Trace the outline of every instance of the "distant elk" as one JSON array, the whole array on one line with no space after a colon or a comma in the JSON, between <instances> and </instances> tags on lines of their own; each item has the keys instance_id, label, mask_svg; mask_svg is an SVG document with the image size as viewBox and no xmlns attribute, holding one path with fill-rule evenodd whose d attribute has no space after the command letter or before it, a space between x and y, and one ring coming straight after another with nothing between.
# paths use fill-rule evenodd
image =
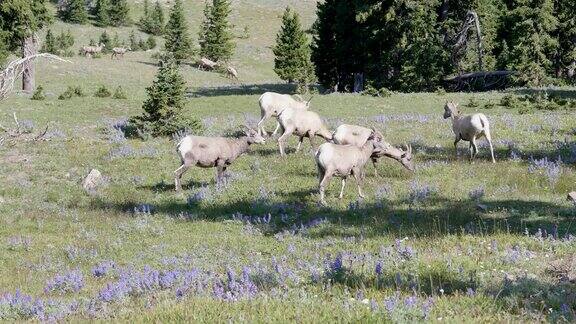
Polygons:
<instances>
[{"instance_id":1,"label":"distant elk","mask_svg":"<svg viewBox=\"0 0 576 324\"><path fill-rule=\"evenodd\" d=\"M101 53L104 48L105 48L105 44L100 44L97 46L83 46L81 49L81 54L85 56L91 55L89 56L92 57L93 57L93 55Z\"/></svg>"},{"instance_id":2,"label":"distant elk","mask_svg":"<svg viewBox=\"0 0 576 324\"><path fill-rule=\"evenodd\" d=\"M111 59L118 58L118 56L119 56L123 58L125 53L132 50L131 49L130 47L126 48L120 47L116 47L112 49Z\"/></svg>"}]
</instances>

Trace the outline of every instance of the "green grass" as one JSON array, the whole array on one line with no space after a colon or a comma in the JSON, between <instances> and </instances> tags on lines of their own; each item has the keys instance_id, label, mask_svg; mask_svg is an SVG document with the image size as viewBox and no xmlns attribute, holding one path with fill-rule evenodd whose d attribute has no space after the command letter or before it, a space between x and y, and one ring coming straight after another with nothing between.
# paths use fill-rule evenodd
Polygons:
<instances>
[{"instance_id":1,"label":"green grass","mask_svg":"<svg viewBox=\"0 0 576 324\"><path fill-rule=\"evenodd\" d=\"M338 200L339 181L333 179L327 191L328 209L318 205L316 170L308 141L300 154L293 153L296 141L291 138L289 156L280 159L276 143L272 138L230 166L231 184L218 190L214 182L215 170L192 168L184 177L185 193L174 193L173 172L179 165L173 140L167 138L114 140L110 123L140 113L146 87L150 85L157 70L148 52L129 53L123 60L71 58L69 63L39 61L37 83L45 87L46 101L31 101L28 95L17 93L0 104L0 125L11 125L13 111L21 121L33 120L35 133L49 124L50 141L5 143L0 149L0 293L22 292L46 300L80 304L78 309L66 318L73 320L99 319L138 322L202 321L285 322L389 322L420 321L429 306L429 321L472 322L574 321L575 304L573 275L575 240L566 238L576 233L575 208L564 199L576 181L573 150L576 119L572 111L538 112L522 115L499 106L484 110L485 103L497 103L506 93L393 94L385 99L351 95L316 95L311 108L321 114L333 130L341 122L377 127L394 145L413 143L417 171L412 174L390 159L379 162L377 179L370 164L363 188L368 198L358 202L354 181L348 184L343 201ZM230 84L226 78L185 65L181 68L190 90L185 113L203 120L208 136L235 132L244 122L254 124L259 115L258 96L265 91L292 92L274 76L269 46L273 41L283 1L235 1L234 23L240 28L250 23L251 39L240 41L236 62L240 66L241 84ZM109 303L94 302L106 284L118 280L119 272L99 279L92 276L91 269L102 260L113 260L119 268L131 267L140 272L147 266L160 270L199 268L207 281L205 290L176 297L176 287L149 291ZM452 99L466 105L473 97L479 108L462 107L465 112L479 111L490 117L498 164L488 163L488 150L482 146L477 162L468 163L463 143L458 161L453 156L451 125L442 118L444 102ZM248 265L260 292L253 298L231 302L212 297L213 282L225 280L227 268L239 273ZM73 268L83 271L85 286L77 293L44 292L46 281ZM563 158L559 177L548 177L544 171L528 172L531 158ZM84 192L80 182L95 167L107 178L107 183L92 196ZM102 85L114 90L120 84L129 96L125 101L91 96ZM253 216L272 215L270 224L248 224L231 219L235 213ZM68 86L80 85L88 97L56 100ZM416 183L433 189L433 193L421 201L410 202ZM86 40L100 33L95 27L73 27L78 39ZM483 187L485 211L479 211L468 193ZM296 1L308 24L312 22L314 2ZM202 3L189 1L191 26L197 26ZM205 186L211 197L189 206L187 199ZM329 274L325 268L343 252L344 270ZM26 317L0 307L0 319L22 320ZM309 229L293 232L302 224L323 217L326 221ZM556 225L560 239L538 237L538 228L551 233ZM153 207L151 214L133 212L142 203ZM123 158L112 153L123 146L134 154ZM558 89L563 96L575 97L576 88ZM374 274L377 261L383 264L382 275ZM416 296L415 306L406 305L409 296ZM372 299L378 306L371 310Z\"/></svg>"}]
</instances>

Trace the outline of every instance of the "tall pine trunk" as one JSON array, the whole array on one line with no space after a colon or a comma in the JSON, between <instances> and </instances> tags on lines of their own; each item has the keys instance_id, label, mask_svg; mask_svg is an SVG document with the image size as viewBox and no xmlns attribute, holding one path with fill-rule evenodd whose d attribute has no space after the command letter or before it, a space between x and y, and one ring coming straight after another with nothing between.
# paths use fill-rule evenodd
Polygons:
<instances>
[{"instance_id":1,"label":"tall pine trunk","mask_svg":"<svg viewBox=\"0 0 576 324\"><path fill-rule=\"evenodd\" d=\"M35 71L33 59L25 65L22 76L22 90L29 93L33 92L35 88ZM22 43L22 57L25 57L37 54L37 50L38 42L37 36L34 34L25 38Z\"/></svg>"}]
</instances>

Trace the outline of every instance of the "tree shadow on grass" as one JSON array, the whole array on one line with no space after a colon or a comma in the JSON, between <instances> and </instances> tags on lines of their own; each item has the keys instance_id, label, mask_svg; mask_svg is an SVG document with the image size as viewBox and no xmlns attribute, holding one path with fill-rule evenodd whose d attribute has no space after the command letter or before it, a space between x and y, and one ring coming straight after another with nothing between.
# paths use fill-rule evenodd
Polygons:
<instances>
[{"instance_id":1,"label":"tree shadow on grass","mask_svg":"<svg viewBox=\"0 0 576 324\"><path fill-rule=\"evenodd\" d=\"M247 197L218 205L218 194L212 194L212 197L202 197L191 206L184 195L174 195L174 197L153 206L154 212L174 216L184 213L194 214L197 219L219 222L232 218L232 215L239 213L259 223L258 218L270 214L271 222L263 225L262 231L267 235L274 235L278 233L295 233L304 231L309 238L320 238L334 236L349 236L361 233L365 237L376 237L386 234L398 236L421 236L434 237L453 234L485 235L496 232L505 232L523 234L527 231L533 234L539 229L561 237L571 234L576 234L576 208L539 201L507 200L484 201L487 211L478 210L475 202L469 200L459 201L437 195L417 204L411 204L405 199L391 201L386 199L376 203L352 202L346 207L329 197L329 203L339 207L324 207L317 204L316 197L310 197L316 192L315 188L284 193L281 202L273 202L265 198ZM128 201L119 203L106 201L101 198L93 202L92 209L109 209L124 213L130 213L142 202ZM328 226L310 230L308 224L315 224L320 217ZM158 188L148 188L152 190L173 190L171 184Z\"/></svg>"},{"instance_id":2,"label":"tree shadow on grass","mask_svg":"<svg viewBox=\"0 0 576 324\"><path fill-rule=\"evenodd\" d=\"M228 96L251 95L260 95L266 92L274 92L286 94L293 94L296 90L296 85L292 84L242 84L238 85L230 85L214 87L207 87L192 89L187 94L188 97L205 97Z\"/></svg>"},{"instance_id":3,"label":"tree shadow on grass","mask_svg":"<svg viewBox=\"0 0 576 324\"><path fill-rule=\"evenodd\" d=\"M547 96L566 99L576 99L576 89L570 89L572 90L566 89L528 89L517 89L511 92L520 95L528 95L541 94L545 93L549 95Z\"/></svg>"}]
</instances>

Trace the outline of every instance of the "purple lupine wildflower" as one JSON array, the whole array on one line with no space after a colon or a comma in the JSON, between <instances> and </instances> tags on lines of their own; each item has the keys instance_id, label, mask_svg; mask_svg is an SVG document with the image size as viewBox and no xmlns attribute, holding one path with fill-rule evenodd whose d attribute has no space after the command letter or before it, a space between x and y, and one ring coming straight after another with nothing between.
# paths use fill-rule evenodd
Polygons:
<instances>
[{"instance_id":1,"label":"purple lupine wildflower","mask_svg":"<svg viewBox=\"0 0 576 324\"><path fill-rule=\"evenodd\" d=\"M485 194L485 190L483 186L480 186L470 191L469 194L470 199L475 201L479 201L483 198Z\"/></svg>"},{"instance_id":2,"label":"purple lupine wildflower","mask_svg":"<svg viewBox=\"0 0 576 324\"><path fill-rule=\"evenodd\" d=\"M423 317L424 319L428 319L430 312L434 303L434 301L432 297L429 297L422 305L422 311Z\"/></svg>"},{"instance_id":3,"label":"purple lupine wildflower","mask_svg":"<svg viewBox=\"0 0 576 324\"><path fill-rule=\"evenodd\" d=\"M103 261L101 262L100 262L92 268L92 273L94 277L103 277L107 275L109 271L115 268L115 263L112 261Z\"/></svg>"},{"instance_id":4,"label":"purple lupine wildflower","mask_svg":"<svg viewBox=\"0 0 576 324\"><path fill-rule=\"evenodd\" d=\"M372 312L376 312L378 309L378 304L376 300L375 299L371 299L370 302L370 308Z\"/></svg>"},{"instance_id":5,"label":"purple lupine wildflower","mask_svg":"<svg viewBox=\"0 0 576 324\"><path fill-rule=\"evenodd\" d=\"M378 277L382 276L383 272L383 265L382 261L378 261L376 264L375 268L375 272Z\"/></svg>"},{"instance_id":6,"label":"purple lupine wildflower","mask_svg":"<svg viewBox=\"0 0 576 324\"><path fill-rule=\"evenodd\" d=\"M28 237L22 236L18 235L20 236L12 236L7 240L8 250L10 250L14 251L20 249L22 249L26 251L29 251L31 243L31 239Z\"/></svg>"},{"instance_id":7,"label":"purple lupine wildflower","mask_svg":"<svg viewBox=\"0 0 576 324\"><path fill-rule=\"evenodd\" d=\"M395 309L397 305L398 301L398 295L395 295L395 296L387 298L384 301L384 305L386 309L389 313L392 313Z\"/></svg>"},{"instance_id":8,"label":"purple lupine wildflower","mask_svg":"<svg viewBox=\"0 0 576 324\"><path fill-rule=\"evenodd\" d=\"M411 205L421 202L425 201L431 197L431 196L437 192L436 188L430 185L424 184L420 184L415 180L410 183L409 200Z\"/></svg>"},{"instance_id":9,"label":"purple lupine wildflower","mask_svg":"<svg viewBox=\"0 0 576 324\"><path fill-rule=\"evenodd\" d=\"M84 279L82 273L79 269L69 271L62 274L58 274L53 278L47 281L44 290L46 293L57 292L65 293L70 292L77 292L81 290L84 285Z\"/></svg>"},{"instance_id":10,"label":"purple lupine wildflower","mask_svg":"<svg viewBox=\"0 0 576 324\"><path fill-rule=\"evenodd\" d=\"M562 161L559 156L556 162L550 160L546 157L545 157L541 159L530 159L529 163L528 172L533 173L539 172L544 174L548 179L550 184L553 185L558 181L562 173Z\"/></svg>"},{"instance_id":11,"label":"purple lupine wildflower","mask_svg":"<svg viewBox=\"0 0 576 324\"><path fill-rule=\"evenodd\" d=\"M476 293L473 288L469 288L471 287L467 288L466 295L469 297L473 297L477 294Z\"/></svg>"},{"instance_id":12,"label":"purple lupine wildflower","mask_svg":"<svg viewBox=\"0 0 576 324\"><path fill-rule=\"evenodd\" d=\"M417 297L412 295L413 296L406 297L404 301L404 305L409 308L415 307L417 305L418 301Z\"/></svg>"}]
</instances>

